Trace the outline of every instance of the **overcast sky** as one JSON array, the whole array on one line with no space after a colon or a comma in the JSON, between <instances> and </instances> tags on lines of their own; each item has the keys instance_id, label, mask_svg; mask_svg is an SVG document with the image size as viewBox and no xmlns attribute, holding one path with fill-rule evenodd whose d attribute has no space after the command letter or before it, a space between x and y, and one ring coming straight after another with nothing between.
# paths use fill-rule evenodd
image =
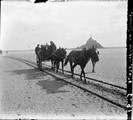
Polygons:
<instances>
[{"instance_id":1,"label":"overcast sky","mask_svg":"<svg viewBox=\"0 0 133 120\"><path fill-rule=\"evenodd\" d=\"M104 2L94 1L96 2L88 1L90 2L84 1L79 1L77 2L49 2L45 3L35 4L28 2L2 2L1 6L2 8L1 17L2 15L1 24L1 33L0 48L7 50L11 50L34 49L37 44L45 44L50 42L51 40L55 42L58 47L61 46L61 47L72 48L85 44L91 34L94 39L105 47L109 47L126 46L126 40L127 18L127 2Z\"/></svg>"}]
</instances>

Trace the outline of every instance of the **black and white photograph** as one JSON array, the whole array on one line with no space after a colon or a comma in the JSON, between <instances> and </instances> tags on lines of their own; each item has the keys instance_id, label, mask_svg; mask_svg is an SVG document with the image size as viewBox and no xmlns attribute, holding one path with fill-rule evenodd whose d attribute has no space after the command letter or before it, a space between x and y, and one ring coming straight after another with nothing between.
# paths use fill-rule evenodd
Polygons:
<instances>
[{"instance_id":1,"label":"black and white photograph","mask_svg":"<svg viewBox=\"0 0 133 120\"><path fill-rule=\"evenodd\" d=\"M43 120L48 119L59 119L63 120L67 119L84 120L127 120L127 107L128 103L127 98L127 80L126 76L127 64L126 58L127 50L126 44L127 36L127 18L128 4L127 0L46 0L1 0L1 27L0 50L0 119L39 119Z\"/></svg>"}]
</instances>

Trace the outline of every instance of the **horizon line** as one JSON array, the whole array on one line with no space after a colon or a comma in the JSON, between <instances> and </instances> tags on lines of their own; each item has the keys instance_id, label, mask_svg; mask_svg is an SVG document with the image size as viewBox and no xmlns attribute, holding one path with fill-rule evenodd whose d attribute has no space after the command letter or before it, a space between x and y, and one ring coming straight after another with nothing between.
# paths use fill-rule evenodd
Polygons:
<instances>
[{"instance_id":1,"label":"horizon line","mask_svg":"<svg viewBox=\"0 0 133 120\"><path fill-rule=\"evenodd\" d=\"M34 51L34 49L24 49L20 50L1 50L4 52L8 51L12 52L19 51ZM97 49L102 49L113 48L111 49L116 48L114 49L121 48L126 48L126 46L123 46L119 47L108 47L99 48ZM82 48L66 48L67 50L80 49Z\"/></svg>"}]
</instances>

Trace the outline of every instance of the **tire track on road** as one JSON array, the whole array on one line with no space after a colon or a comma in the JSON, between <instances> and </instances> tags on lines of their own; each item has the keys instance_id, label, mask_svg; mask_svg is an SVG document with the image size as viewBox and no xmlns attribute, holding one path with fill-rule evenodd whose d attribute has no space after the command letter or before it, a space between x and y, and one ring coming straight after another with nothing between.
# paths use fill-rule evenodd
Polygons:
<instances>
[{"instance_id":1,"label":"tire track on road","mask_svg":"<svg viewBox=\"0 0 133 120\"><path fill-rule=\"evenodd\" d=\"M116 106L124 109L125 111L126 109L126 105L123 103L118 103L118 101L116 101L113 99L114 100L104 97L103 94L95 93L97 92L92 92L88 86L89 85L82 84L74 80L69 77L67 77L63 75L60 74L60 75L56 73L53 73L55 72L49 70L48 67L44 66L47 68L42 70L44 71L41 72L44 72L54 77L59 80L70 84L71 85L75 86L75 87L79 88L85 92L91 93L92 94L110 103ZM8 58L12 59L17 60L26 64L30 66L36 68L34 69L38 69L36 63L35 63L31 61L19 58L8 56L4 56L4 58Z\"/></svg>"}]
</instances>

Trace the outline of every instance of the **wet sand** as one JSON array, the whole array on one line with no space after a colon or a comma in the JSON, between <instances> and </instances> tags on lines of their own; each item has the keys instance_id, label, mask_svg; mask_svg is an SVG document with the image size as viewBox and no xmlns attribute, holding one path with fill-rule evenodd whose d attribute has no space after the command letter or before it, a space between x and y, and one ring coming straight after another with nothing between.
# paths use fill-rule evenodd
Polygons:
<instances>
[{"instance_id":1,"label":"wet sand","mask_svg":"<svg viewBox=\"0 0 133 120\"><path fill-rule=\"evenodd\" d=\"M104 118L109 119L109 118L120 119L126 119L126 111L103 100L90 93L87 93L71 85L64 83L53 77L47 74L37 70L35 68L28 66L20 61L14 60L0 56L0 91L0 104L1 102L0 113L2 118L28 118L58 118L63 119L64 117L67 119L71 118L76 119L84 118L88 119L92 118L96 119L100 118Z\"/></svg>"}]
</instances>

